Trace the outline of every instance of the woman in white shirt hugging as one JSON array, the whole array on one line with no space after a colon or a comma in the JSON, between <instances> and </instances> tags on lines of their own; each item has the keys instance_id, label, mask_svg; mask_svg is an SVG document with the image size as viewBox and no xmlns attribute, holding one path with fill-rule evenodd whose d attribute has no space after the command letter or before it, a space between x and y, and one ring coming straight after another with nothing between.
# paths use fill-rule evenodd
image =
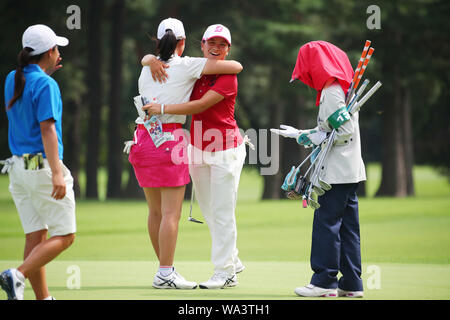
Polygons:
<instances>
[{"instance_id":1,"label":"woman in white shirt hugging","mask_svg":"<svg viewBox=\"0 0 450 320\"><path fill-rule=\"evenodd\" d=\"M129 160L133 166L137 180L144 191L149 208L148 227L150 238L156 254L159 260L160 266L153 280L153 288L193 289L197 288L197 283L185 280L181 275L176 272L173 265L179 222L186 185L190 182L186 148L185 144L186 138L180 135L182 125L186 119L186 115L168 115L163 112L164 104L182 103L188 101L195 83L203 74L237 74L243 69L241 64L235 61L225 61L192 57L181 57L185 47L185 32L182 22L176 19L168 18L160 23L157 34L157 49L156 56L170 67L166 69L169 78L164 84L153 79L148 66L144 66L138 81L140 95L145 97L148 102L157 102L161 104L161 115L156 116L158 120L139 122L135 133L134 144L131 148Z\"/></svg>"}]
</instances>

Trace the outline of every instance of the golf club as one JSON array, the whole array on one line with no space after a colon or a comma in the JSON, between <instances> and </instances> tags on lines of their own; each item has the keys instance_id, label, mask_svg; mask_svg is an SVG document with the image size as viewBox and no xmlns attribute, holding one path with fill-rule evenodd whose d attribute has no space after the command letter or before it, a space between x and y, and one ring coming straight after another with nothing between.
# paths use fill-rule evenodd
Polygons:
<instances>
[{"instance_id":1,"label":"golf club","mask_svg":"<svg viewBox=\"0 0 450 320\"><path fill-rule=\"evenodd\" d=\"M190 211L189 215L188 220L189 221L197 223L203 224L203 222L192 217L192 212L193 202L195 190L193 185L192 184L191 194L190 207Z\"/></svg>"},{"instance_id":2,"label":"golf club","mask_svg":"<svg viewBox=\"0 0 450 320\"><path fill-rule=\"evenodd\" d=\"M354 87L357 81L358 76L362 66L365 58L370 46L371 42L370 40L366 40L362 53L357 66L354 73L354 77L349 88L346 99L346 104L348 105L352 97L354 91Z\"/></svg>"}]
</instances>

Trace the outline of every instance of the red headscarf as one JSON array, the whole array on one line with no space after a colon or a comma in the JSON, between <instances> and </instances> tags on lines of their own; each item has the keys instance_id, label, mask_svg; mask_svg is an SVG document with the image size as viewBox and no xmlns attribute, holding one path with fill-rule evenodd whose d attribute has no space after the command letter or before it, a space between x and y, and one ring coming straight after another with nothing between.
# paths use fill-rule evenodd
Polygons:
<instances>
[{"instance_id":1,"label":"red headscarf","mask_svg":"<svg viewBox=\"0 0 450 320\"><path fill-rule=\"evenodd\" d=\"M327 80L334 77L338 80L345 94L348 90L353 77L354 71L345 52L329 42L323 41L312 41L302 46L299 51L295 67L292 74L292 80L298 79L307 85L317 90L316 106L319 106L321 92Z\"/></svg>"}]
</instances>

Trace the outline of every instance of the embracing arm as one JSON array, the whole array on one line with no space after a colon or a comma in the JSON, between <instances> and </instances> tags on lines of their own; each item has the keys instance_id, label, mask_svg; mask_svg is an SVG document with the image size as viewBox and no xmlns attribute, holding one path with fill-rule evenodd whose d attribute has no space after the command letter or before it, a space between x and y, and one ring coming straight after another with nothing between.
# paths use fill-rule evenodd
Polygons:
<instances>
[{"instance_id":1,"label":"embracing arm","mask_svg":"<svg viewBox=\"0 0 450 320\"><path fill-rule=\"evenodd\" d=\"M208 90L201 99L189 101L189 102L178 104L169 104L164 106L164 114L168 114L189 115L200 113L206 110L219 102L224 99L224 96L212 90ZM149 115L157 115L161 114L161 104L151 103L144 106L142 110L147 111Z\"/></svg>"},{"instance_id":2,"label":"embracing arm","mask_svg":"<svg viewBox=\"0 0 450 320\"><path fill-rule=\"evenodd\" d=\"M142 66L149 66L152 76L153 80L162 83L166 81L168 77L167 72L164 70L170 66L161 61L155 56L152 54L147 54L142 58L141 62Z\"/></svg>"},{"instance_id":3,"label":"embracing arm","mask_svg":"<svg viewBox=\"0 0 450 320\"><path fill-rule=\"evenodd\" d=\"M243 70L243 66L239 62L232 60L221 60L207 59L204 67L201 73L205 75L218 74L238 74ZM161 61L155 56L151 54L147 54L142 58L141 63L144 66L149 66L153 79L154 80L162 83L167 80L168 76L165 69L169 67L168 65Z\"/></svg>"},{"instance_id":4,"label":"embracing arm","mask_svg":"<svg viewBox=\"0 0 450 320\"><path fill-rule=\"evenodd\" d=\"M240 73L243 69L243 67L239 62L232 60L220 60L208 59L203 69L202 74L210 75L211 74L236 74Z\"/></svg>"},{"instance_id":5,"label":"embracing arm","mask_svg":"<svg viewBox=\"0 0 450 320\"><path fill-rule=\"evenodd\" d=\"M155 60L159 60L152 54L148 54L144 56L141 61L142 66L150 66L150 64Z\"/></svg>"}]
</instances>

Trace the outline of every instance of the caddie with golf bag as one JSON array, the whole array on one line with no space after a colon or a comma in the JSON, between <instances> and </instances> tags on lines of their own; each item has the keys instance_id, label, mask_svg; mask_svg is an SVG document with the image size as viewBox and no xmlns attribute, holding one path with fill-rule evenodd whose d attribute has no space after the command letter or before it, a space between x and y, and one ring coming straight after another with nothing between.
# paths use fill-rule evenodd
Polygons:
<instances>
[{"instance_id":1,"label":"caddie with golf bag","mask_svg":"<svg viewBox=\"0 0 450 320\"><path fill-rule=\"evenodd\" d=\"M315 209L313 225L311 255L311 266L314 272L309 285L295 289L295 293L300 296L313 296L334 297L338 296L363 297L363 289L361 277L361 264L358 201L356 190L359 182L366 180L365 169L361 154L361 146L358 120L359 116L358 111L371 95L381 86L379 82L363 97L358 101L368 84L368 79L356 90L374 49L370 47L370 40L366 42L361 58L354 72L345 52L332 44L324 41L313 41L302 46L299 51L291 82L297 79L317 90L316 104L319 108L316 128L301 130L285 125L271 131L284 137L294 138L301 145L312 150L308 157L297 167L293 166L282 186L290 199L302 199L303 208L309 206ZM342 277L338 280L337 275L341 271ZM303 169L302 167L310 163L310 167Z\"/></svg>"}]
</instances>

